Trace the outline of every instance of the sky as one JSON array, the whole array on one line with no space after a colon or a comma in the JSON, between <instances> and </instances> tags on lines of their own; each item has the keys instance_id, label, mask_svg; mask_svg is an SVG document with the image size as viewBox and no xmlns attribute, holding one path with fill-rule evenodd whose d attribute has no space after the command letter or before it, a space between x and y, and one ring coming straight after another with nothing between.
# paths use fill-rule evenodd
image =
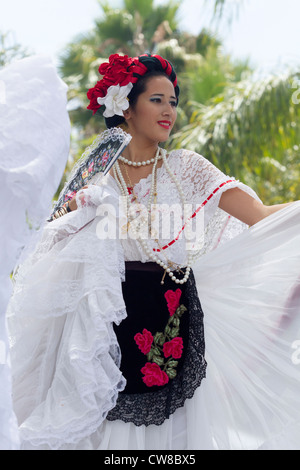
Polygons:
<instances>
[{"instance_id":1,"label":"sky","mask_svg":"<svg viewBox=\"0 0 300 470\"><path fill-rule=\"evenodd\" d=\"M249 59L251 65L257 69L273 71L280 67L300 65L300 30L299 26L300 12L300 0L228 0L230 6L236 10L236 4L241 4L238 15L234 15L231 25L225 20L219 25L217 33L222 41L225 52L231 54L234 59ZM72 41L76 35L89 31L93 26L94 19L101 15L101 10L96 0L0 0L0 31L12 31L17 42L26 47L33 53L38 53L50 55L56 63L59 53L67 43ZM202 28L210 26L210 14L209 7L203 8L205 0L182 0L182 5L179 12L180 28L195 34L200 32ZM117 7L122 4L122 0L110 0L110 5ZM156 3L164 3L164 0L156 0ZM207 0L207 4L212 3L211 0Z\"/></svg>"}]
</instances>

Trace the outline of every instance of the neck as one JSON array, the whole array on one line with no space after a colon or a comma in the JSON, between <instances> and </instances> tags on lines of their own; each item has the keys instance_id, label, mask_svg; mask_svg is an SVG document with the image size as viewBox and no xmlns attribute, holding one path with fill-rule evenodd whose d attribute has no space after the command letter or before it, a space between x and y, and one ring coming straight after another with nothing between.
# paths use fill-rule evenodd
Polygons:
<instances>
[{"instance_id":1,"label":"neck","mask_svg":"<svg viewBox=\"0 0 300 470\"><path fill-rule=\"evenodd\" d=\"M158 147L158 143L145 143L141 144L135 140L134 142L131 141L122 154L123 156L124 157L133 162L139 162L147 160L155 157Z\"/></svg>"}]
</instances>

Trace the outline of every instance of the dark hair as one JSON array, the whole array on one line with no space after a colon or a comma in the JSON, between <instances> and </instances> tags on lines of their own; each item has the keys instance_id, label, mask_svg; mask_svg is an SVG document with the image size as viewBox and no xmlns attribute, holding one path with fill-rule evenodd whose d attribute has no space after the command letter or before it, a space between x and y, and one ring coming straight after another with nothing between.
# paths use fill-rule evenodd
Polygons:
<instances>
[{"instance_id":1,"label":"dark hair","mask_svg":"<svg viewBox=\"0 0 300 470\"><path fill-rule=\"evenodd\" d=\"M162 76L168 78L172 84L172 81L169 76L162 71L153 70L148 72L139 79L136 83L131 91L128 96L128 101L129 99L130 106L134 108L137 102L139 96L146 91L148 82L151 78L156 77ZM114 117L105 118L106 127L109 128L115 127L124 123L126 118L118 115L112 116ZM177 101L178 101L179 92L175 90Z\"/></svg>"},{"instance_id":2,"label":"dark hair","mask_svg":"<svg viewBox=\"0 0 300 470\"><path fill-rule=\"evenodd\" d=\"M146 91L147 83L152 77L159 76L163 76L167 78L174 84L175 94L178 102L180 91L179 87L177 84L177 79L175 71L171 63L163 59L159 56L152 55L148 54L144 54L138 58L141 63L146 66L148 70L145 74L141 76L137 74L138 79L128 96L129 102L132 107L134 107L140 94L144 93ZM116 115L109 118L105 118L107 128L115 127L124 123L126 118Z\"/></svg>"}]
</instances>

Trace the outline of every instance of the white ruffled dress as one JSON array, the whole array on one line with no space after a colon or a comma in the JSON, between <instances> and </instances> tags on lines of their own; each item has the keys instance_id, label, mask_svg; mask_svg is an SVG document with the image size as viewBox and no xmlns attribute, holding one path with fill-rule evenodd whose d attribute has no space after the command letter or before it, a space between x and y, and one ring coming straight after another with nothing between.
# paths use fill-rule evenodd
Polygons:
<instances>
[{"instance_id":1,"label":"white ruffled dress","mask_svg":"<svg viewBox=\"0 0 300 470\"><path fill-rule=\"evenodd\" d=\"M124 389L125 382L119 369L120 353L113 327L127 317L121 287L125 275L124 261L149 261L136 240L103 236L104 206L107 219L123 227L119 188L110 174L85 190L84 206L78 197L79 209L47 225L35 253L19 269L8 313L12 347L14 407L19 421L23 449L111 450L116 449L182 450L209 449L243 450L250 449L300 449L300 392L298 352L300 333L300 204L296 202L263 220L250 229L218 208L221 193L236 186L256 197L249 188L222 173L203 157L187 150L177 150L168 155L169 165L179 180L188 203L198 207L198 215L204 213L205 233L203 251L193 267L205 322L207 375L193 396L161 425L139 426L118 420L109 422L105 416L115 404L119 392ZM181 204L177 189L163 165L158 171L158 204ZM169 259L179 264L185 264L185 242L183 237L164 250ZM140 202L147 204L151 182L149 177L140 181L134 188ZM159 240L163 246L168 240Z\"/></svg>"},{"instance_id":2,"label":"white ruffled dress","mask_svg":"<svg viewBox=\"0 0 300 470\"><path fill-rule=\"evenodd\" d=\"M22 257L23 261L30 250L29 246L36 243L36 228L43 224L51 208L53 196L59 184L68 158L70 137L70 124L67 108L67 87L59 77L51 60L43 56L33 56L15 62L0 70L0 235L1 244L0 257L0 450L16 449L19 445L18 433L15 417L12 410L11 393L9 347L6 329L5 314L11 293L11 284L10 275Z\"/></svg>"}]
</instances>

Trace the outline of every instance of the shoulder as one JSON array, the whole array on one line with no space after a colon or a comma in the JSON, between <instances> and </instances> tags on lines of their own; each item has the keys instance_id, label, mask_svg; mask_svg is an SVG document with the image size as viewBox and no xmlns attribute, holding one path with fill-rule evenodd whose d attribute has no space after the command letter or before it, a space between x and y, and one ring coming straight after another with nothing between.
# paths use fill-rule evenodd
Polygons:
<instances>
[{"instance_id":1,"label":"shoulder","mask_svg":"<svg viewBox=\"0 0 300 470\"><path fill-rule=\"evenodd\" d=\"M212 163L202 155L196 152L184 148L182 149L176 149L169 152L169 162L175 164L180 164L184 168L192 168L197 169L195 168L203 169L209 167L215 167Z\"/></svg>"}]
</instances>

